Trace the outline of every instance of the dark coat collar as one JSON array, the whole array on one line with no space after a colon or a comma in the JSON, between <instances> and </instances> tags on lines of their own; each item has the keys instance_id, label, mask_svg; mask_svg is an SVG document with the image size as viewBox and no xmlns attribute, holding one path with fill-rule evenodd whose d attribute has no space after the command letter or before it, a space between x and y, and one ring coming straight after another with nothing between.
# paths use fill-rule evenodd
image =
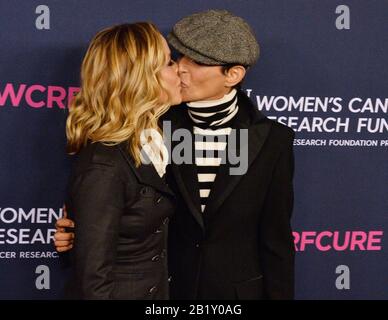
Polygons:
<instances>
[{"instance_id":1,"label":"dark coat collar","mask_svg":"<svg viewBox=\"0 0 388 320\"><path fill-rule=\"evenodd\" d=\"M229 164L221 165L219 169L208 200L206 209L204 213L201 212L197 178L197 167L193 164L189 164L176 165L172 163L171 168L181 194L192 214L204 231L206 223L215 216L220 207L236 186L242 177L242 175L229 175ZM243 92L239 90L238 95L238 102L239 110L232 124L232 129L248 129L248 144L238 148L248 148L248 168L258 155L268 135L270 127L270 123L266 118ZM183 104L171 110L167 116L172 122L172 130L182 128L192 131L193 124L187 113L187 106Z\"/></svg>"},{"instance_id":2,"label":"dark coat collar","mask_svg":"<svg viewBox=\"0 0 388 320\"><path fill-rule=\"evenodd\" d=\"M124 158L128 165L135 175L140 183L151 186L161 192L171 194L169 195L174 195L172 191L164 181L164 179L160 177L152 164L146 165L142 164L138 167L136 167L133 157L129 154L128 149L128 143L124 142L117 146L121 154Z\"/></svg>"}]
</instances>

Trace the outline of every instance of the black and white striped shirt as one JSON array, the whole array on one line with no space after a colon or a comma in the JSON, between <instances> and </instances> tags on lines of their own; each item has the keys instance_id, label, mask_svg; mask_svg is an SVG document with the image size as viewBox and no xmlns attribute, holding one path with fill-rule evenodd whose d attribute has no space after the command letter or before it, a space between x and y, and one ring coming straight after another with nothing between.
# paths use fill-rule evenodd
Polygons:
<instances>
[{"instance_id":1,"label":"black and white striped shirt","mask_svg":"<svg viewBox=\"0 0 388 320\"><path fill-rule=\"evenodd\" d=\"M230 93L218 100L194 102L187 104L189 115L194 123L194 141L195 163L197 167L198 175L199 194L201 201L201 209L203 213L206 207L207 201L217 174L218 169L221 163L221 153L226 152L228 136L232 130L230 126L231 121L238 112L237 97L237 92L234 88Z\"/></svg>"}]
</instances>

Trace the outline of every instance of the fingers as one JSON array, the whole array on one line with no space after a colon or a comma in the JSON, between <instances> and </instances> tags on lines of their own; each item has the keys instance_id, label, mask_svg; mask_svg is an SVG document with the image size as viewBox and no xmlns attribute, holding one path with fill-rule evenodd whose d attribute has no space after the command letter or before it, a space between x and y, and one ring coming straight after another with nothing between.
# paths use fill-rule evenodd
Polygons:
<instances>
[{"instance_id":1,"label":"fingers","mask_svg":"<svg viewBox=\"0 0 388 320\"><path fill-rule=\"evenodd\" d=\"M55 247L58 252L64 252L69 250L73 248L74 240L73 242L74 237L74 233L70 233L56 232L54 235L54 239L55 239L54 243Z\"/></svg>"},{"instance_id":2,"label":"fingers","mask_svg":"<svg viewBox=\"0 0 388 320\"><path fill-rule=\"evenodd\" d=\"M63 206L63 218L67 218L67 209L65 203Z\"/></svg>"},{"instance_id":3,"label":"fingers","mask_svg":"<svg viewBox=\"0 0 388 320\"><path fill-rule=\"evenodd\" d=\"M62 218L57 220L55 225L57 229L60 228L74 228L74 222L71 220L66 218Z\"/></svg>"},{"instance_id":4,"label":"fingers","mask_svg":"<svg viewBox=\"0 0 388 320\"><path fill-rule=\"evenodd\" d=\"M72 243L71 245L63 247L56 247L57 252L65 252L73 248L73 247Z\"/></svg>"},{"instance_id":5,"label":"fingers","mask_svg":"<svg viewBox=\"0 0 388 320\"><path fill-rule=\"evenodd\" d=\"M74 244L73 241L54 241L55 247L58 249L64 247L72 246Z\"/></svg>"},{"instance_id":6,"label":"fingers","mask_svg":"<svg viewBox=\"0 0 388 320\"><path fill-rule=\"evenodd\" d=\"M56 232L54 235L54 239L57 241L69 241L74 239L74 233L70 232L66 233L62 232Z\"/></svg>"},{"instance_id":7,"label":"fingers","mask_svg":"<svg viewBox=\"0 0 388 320\"><path fill-rule=\"evenodd\" d=\"M63 208L63 218L57 220L55 225L57 230L57 231L54 235L54 240L55 238L54 244L57 251L58 252L65 252L73 248L73 244L74 234L73 232L66 232L66 228L74 228L74 222L71 220L67 218L67 212L66 205L64 205Z\"/></svg>"}]
</instances>

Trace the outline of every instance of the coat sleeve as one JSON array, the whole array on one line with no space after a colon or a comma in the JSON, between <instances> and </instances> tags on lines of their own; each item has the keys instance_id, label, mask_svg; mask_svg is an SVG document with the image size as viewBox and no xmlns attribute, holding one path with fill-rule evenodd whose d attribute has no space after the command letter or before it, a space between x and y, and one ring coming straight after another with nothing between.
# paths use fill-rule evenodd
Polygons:
<instances>
[{"instance_id":1,"label":"coat sleeve","mask_svg":"<svg viewBox=\"0 0 388 320\"><path fill-rule=\"evenodd\" d=\"M124 185L114 173L114 168L109 166L103 165L92 164L87 170L75 177L70 187L71 197L71 210L74 217L75 225L74 253L73 260L74 274L77 287L79 291L81 299L110 299L113 288L112 269L115 262L120 221L122 215L124 204Z\"/></svg>"},{"instance_id":2,"label":"coat sleeve","mask_svg":"<svg viewBox=\"0 0 388 320\"><path fill-rule=\"evenodd\" d=\"M268 192L265 199L264 210L260 227L260 256L263 269L264 293L266 299L293 299L294 295L294 255L295 251L291 226L291 218L294 198L293 189L294 162L293 145L294 131L288 131L288 135L281 153L278 159L274 169Z\"/></svg>"}]
</instances>

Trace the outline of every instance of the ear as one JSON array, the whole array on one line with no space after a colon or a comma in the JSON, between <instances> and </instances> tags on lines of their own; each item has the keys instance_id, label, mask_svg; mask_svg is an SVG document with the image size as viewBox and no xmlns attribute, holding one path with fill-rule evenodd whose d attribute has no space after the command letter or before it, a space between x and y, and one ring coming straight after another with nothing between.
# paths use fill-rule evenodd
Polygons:
<instances>
[{"instance_id":1,"label":"ear","mask_svg":"<svg viewBox=\"0 0 388 320\"><path fill-rule=\"evenodd\" d=\"M225 86L228 87L233 87L242 81L246 74L246 70L243 66L237 65L238 66L234 66L228 70L225 74L226 78L225 79Z\"/></svg>"}]
</instances>

